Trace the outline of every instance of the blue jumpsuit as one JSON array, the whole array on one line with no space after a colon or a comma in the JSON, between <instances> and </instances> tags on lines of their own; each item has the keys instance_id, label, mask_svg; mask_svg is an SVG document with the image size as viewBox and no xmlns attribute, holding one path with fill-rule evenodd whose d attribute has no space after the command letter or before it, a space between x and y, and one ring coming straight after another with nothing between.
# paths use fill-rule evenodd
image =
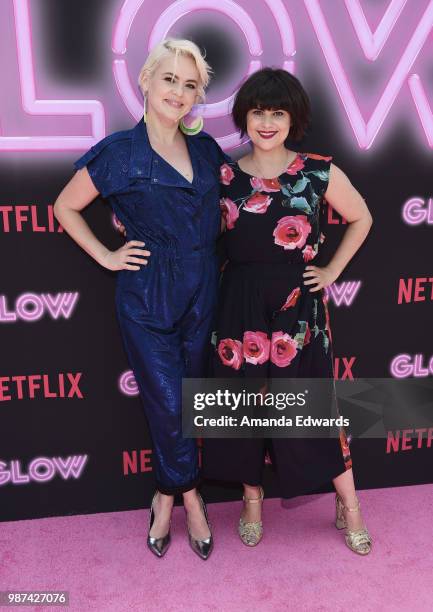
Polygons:
<instances>
[{"instance_id":1,"label":"blue jumpsuit","mask_svg":"<svg viewBox=\"0 0 433 612\"><path fill-rule=\"evenodd\" d=\"M219 189L219 166L228 159L212 137L205 133L185 137L194 173L192 185L151 148L145 123L142 119L133 129L114 133L100 141L74 164L77 169L87 166L90 177L101 195L107 198L115 214L125 227L128 240L145 241L144 249L151 251L147 266L140 266L140 271L122 270L117 273L116 298L116 311L128 360L136 378L153 443L154 470L157 488L167 494L185 492L195 487L199 480L198 453L196 440L182 438L181 419L181 393L182 377L203 377L216 303L218 272L215 245L220 226Z\"/></svg>"}]
</instances>

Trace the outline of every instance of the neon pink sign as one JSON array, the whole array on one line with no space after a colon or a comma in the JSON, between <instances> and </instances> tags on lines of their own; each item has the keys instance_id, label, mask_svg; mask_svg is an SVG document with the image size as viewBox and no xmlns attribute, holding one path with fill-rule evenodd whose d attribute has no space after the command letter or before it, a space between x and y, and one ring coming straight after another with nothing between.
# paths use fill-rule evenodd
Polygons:
<instances>
[{"instance_id":1,"label":"neon pink sign","mask_svg":"<svg viewBox=\"0 0 433 612\"><path fill-rule=\"evenodd\" d=\"M46 100L37 98L32 43L32 35L28 0L13 0L15 32L16 36L19 81L20 85L23 111L31 115L88 115L91 120L91 135L87 136L6 136L0 135L0 150L15 151L47 151L74 150L87 149L100 139L105 136L105 115L104 108L101 102L97 100Z\"/></svg>"},{"instance_id":2,"label":"neon pink sign","mask_svg":"<svg viewBox=\"0 0 433 612\"><path fill-rule=\"evenodd\" d=\"M374 32L370 28L359 0L340 0L338 5L335 1L330 9L336 12L332 20L325 18L322 0L303 0L308 18L307 26L301 21L303 32L292 19L302 20L288 1L274 0L246 4L245 8L232 0L178 0L169 5L157 18L148 35L148 46L152 47L156 42L169 33L174 24L199 10L212 11L226 16L240 29L247 43L250 57L246 75L262 67L263 39L272 37L272 32L259 30L265 14L271 15L278 34L284 56L283 65L287 70L295 71L294 57L296 52L294 31L302 31L303 37L316 36L350 126L361 150L370 148L385 122L406 82L429 147L433 148L433 114L420 76L412 72L414 64L424 47L433 27L433 0L425 0L425 8L411 34L405 49L396 52L395 64L369 119L365 119L360 103L365 101L355 98L353 81L348 76L353 67L346 66L352 54L340 49L339 33L349 17L365 60L373 64L380 58L397 26L404 24L409 5L408 0L391 0ZM15 151L85 150L105 135L105 109L100 100L84 99L45 99L37 94L37 73L35 69L29 4L28 0L9 0L13 8L13 20L17 49L17 78L20 85L22 109L26 114L36 116L63 116L62 121L68 126L67 117L82 116L90 118L90 133L86 135L0 135L0 150ZM147 7L143 0L124 0L113 22L112 50L117 55L113 62L114 81L121 98L131 115L137 119L142 113L142 103L130 79L126 58L128 37L138 13ZM199 112L209 119L217 119L229 115L234 95L233 91L221 100L198 106L193 112ZM218 134L218 139L223 148L230 149L240 144L239 135L235 133ZM4 2L0 9L2 17L6 10ZM244 78L245 74L238 74L238 84ZM369 92L363 91L362 99ZM312 31L304 31L311 25Z\"/></svg>"},{"instance_id":3,"label":"neon pink sign","mask_svg":"<svg viewBox=\"0 0 433 612\"><path fill-rule=\"evenodd\" d=\"M54 294L43 294L25 293L20 295L16 300L14 310L10 310L7 303L7 297L4 295L0 295L0 323L11 323L20 320L30 322L40 320L46 312L53 319L65 318L67 319L71 317L79 297L79 292L61 292Z\"/></svg>"},{"instance_id":4,"label":"neon pink sign","mask_svg":"<svg viewBox=\"0 0 433 612\"><path fill-rule=\"evenodd\" d=\"M415 354L414 356L407 354L401 354L394 357L391 363L390 369L392 376L397 378L418 377L426 377L433 374L433 357L427 359L427 363L425 365L425 357L421 354Z\"/></svg>"},{"instance_id":5,"label":"neon pink sign","mask_svg":"<svg viewBox=\"0 0 433 612\"><path fill-rule=\"evenodd\" d=\"M178 0L165 10L154 25L150 35L148 49L152 48L161 40L167 36L172 26L182 17L186 14L201 9L206 9L220 12L231 18L238 26L246 38L251 56L256 57L260 56L263 51L261 38L254 22L246 11L232 0L223 0L216 5L213 0ZM120 55L125 54L127 49L127 39L133 22L144 0L126 0L123 6L114 30L112 45L113 52ZM138 99L129 77L125 59L114 59L113 64L113 72L119 92L129 111L137 120L141 117L143 110L142 100ZM267 3L276 20L284 46L285 54L292 56L295 52L293 30L292 26L281 0L269 0ZM230 114L235 93L216 103L197 105L193 112L207 118L218 118ZM237 132L217 139L222 147L230 149L242 143ZM247 72L248 76L262 67L262 61L251 59ZM283 15L282 24L286 27L284 36L280 21L276 15ZM284 68L293 69L292 62L287 62Z\"/></svg>"},{"instance_id":6,"label":"neon pink sign","mask_svg":"<svg viewBox=\"0 0 433 612\"><path fill-rule=\"evenodd\" d=\"M65 458L59 457L38 457L32 460L29 464L26 472L23 471L20 460L12 460L8 463L0 460L0 486L10 483L16 485L28 484L31 482L49 482L57 475L66 480L71 478L76 479L80 478L88 459L88 455L72 455Z\"/></svg>"},{"instance_id":7,"label":"neon pink sign","mask_svg":"<svg viewBox=\"0 0 433 612\"><path fill-rule=\"evenodd\" d=\"M413 197L406 201L403 207L402 216L406 224L415 226L424 223L429 225L433 224L433 197L427 200L417 197Z\"/></svg>"},{"instance_id":8,"label":"neon pink sign","mask_svg":"<svg viewBox=\"0 0 433 612\"><path fill-rule=\"evenodd\" d=\"M338 306L342 305L343 303L347 306L351 306L361 287L361 281L345 281L337 284L336 282L325 288L325 294L330 298L331 298L335 305Z\"/></svg>"},{"instance_id":9,"label":"neon pink sign","mask_svg":"<svg viewBox=\"0 0 433 612\"><path fill-rule=\"evenodd\" d=\"M433 0L430 1L411 38L397 64L369 121L365 122L354 95L352 87L344 69L326 20L318 0L304 0L314 29L339 94L360 147L368 150L376 137L405 81L409 78L409 85L430 147L433 147L433 117L429 107L418 75L408 76L413 64L424 45L433 26ZM367 58L373 61L377 58L405 4L402 0L393 0L374 35L372 34L358 0L345 0L356 34Z\"/></svg>"},{"instance_id":10,"label":"neon pink sign","mask_svg":"<svg viewBox=\"0 0 433 612\"><path fill-rule=\"evenodd\" d=\"M118 387L121 393L125 395L131 396L135 396L139 394L138 386L132 370L127 370L119 377Z\"/></svg>"}]
</instances>

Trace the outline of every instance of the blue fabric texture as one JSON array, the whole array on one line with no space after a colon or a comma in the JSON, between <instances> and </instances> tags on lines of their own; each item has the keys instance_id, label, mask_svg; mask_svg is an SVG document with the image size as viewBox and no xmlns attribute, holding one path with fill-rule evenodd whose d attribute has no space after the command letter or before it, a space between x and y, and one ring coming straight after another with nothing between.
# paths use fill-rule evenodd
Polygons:
<instances>
[{"instance_id":1,"label":"blue fabric texture","mask_svg":"<svg viewBox=\"0 0 433 612\"><path fill-rule=\"evenodd\" d=\"M86 166L95 187L108 201L117 217L126 228L127 240L141 240L151 253L146 266L141 266L139 271L122 270L117 274L116 297L116 311L128 360L136 378L153 443L153 465L157 487L161 492L169 494L186 491L196 486L199 479L198 454L195 440L182 437L181 391L182 377L203 377L216 303L218 270L215 246L220 227L220 195L219 166L229 160L211 136L203 132L193 136L185 136L194 173L193 182L189 182L151 148L145 122L141 120L133 129L114 133L97 143L74 164L76 169Z\"/></svg>"}]
</instances>

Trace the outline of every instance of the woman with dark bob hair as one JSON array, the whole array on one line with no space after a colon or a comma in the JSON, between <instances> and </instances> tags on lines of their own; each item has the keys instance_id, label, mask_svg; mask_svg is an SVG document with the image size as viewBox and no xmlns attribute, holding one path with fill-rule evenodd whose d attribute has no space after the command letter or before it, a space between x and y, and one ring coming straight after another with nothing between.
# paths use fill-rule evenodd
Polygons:
<instances>
[{"instance_id":1,"label":"woman with dark bob hair","mask_svg":"<svg viewBox=\"0 0 433 612\"><path fill-rule=\"evenodd\" d=\"M252 145L250 152L236 162L224 163L221 168L222 197L221 204L224 219L227 260L222 279L212 374L217 378L235 377L256 378L256 384L278 378L326 378L333 390L333 360L328 311L323 289L335 281L366 238L372 223L372 218L364 200L343 172L331 162L331 157L293 151L288 148L290 142L302 139L310 120L310 101L299 80L282 69L265 68L251 75L238 91L232 111L234 121L242 134L247 133ZM345 530L346 544L356 553L363 555L370 553L372 541L362 519L353 479L351 457L344 428L337 428L335 438L275 438L271 440L270 453L277 472L281 495L286 498L308 492L332 480L336 490L336 527ZM241 439L205 439L202 470L207 478L244 483L244 504L238 529L242 542L249 546L257 546L262 536L261 507L264 493L261 485L265 445L263 439L249 437ZM319 250L324 238L321 227L324 198L347 220L348 226L344 237L328 264L319 266ZM331 411L326 398L323 409Z\"/></svg>"}]
</instances>

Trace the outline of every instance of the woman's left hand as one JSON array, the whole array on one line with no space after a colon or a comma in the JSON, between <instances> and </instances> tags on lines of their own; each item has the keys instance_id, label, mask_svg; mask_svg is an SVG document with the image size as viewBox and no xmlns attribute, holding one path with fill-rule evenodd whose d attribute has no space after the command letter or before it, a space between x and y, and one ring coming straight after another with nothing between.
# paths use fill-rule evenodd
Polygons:
<instances>
[{"instance_id":1,"label":"woman's left hand","mask_svg":"<svg viewBox=\"0 0 433 612\"><path fill-rule=\"evenodd\" d=\"M330 285L338 278L339 274L333 270L328 267L319 267L311 265L307 265L303 274L304 279L309 279L304 281L304 285L312 285L312 288L309 289L310 292L318 291Z\"/></svg>"}]
</instances>

